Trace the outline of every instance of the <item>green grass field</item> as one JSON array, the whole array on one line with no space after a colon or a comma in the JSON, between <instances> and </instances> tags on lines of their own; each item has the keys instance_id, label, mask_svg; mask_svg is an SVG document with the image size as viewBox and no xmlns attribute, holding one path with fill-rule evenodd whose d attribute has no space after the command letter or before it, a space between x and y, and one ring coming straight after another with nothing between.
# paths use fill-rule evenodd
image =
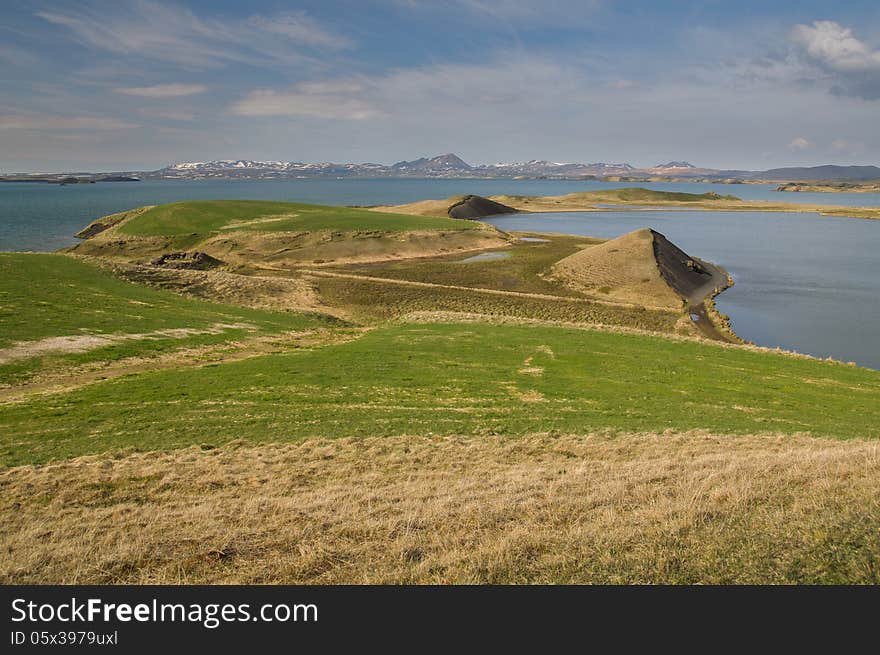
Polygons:
<instances>
[{"instance_id":1,"label":"green grass field","mask_svg":"<svg viewBox=\"0 0 880 655\"><path fill-rule=\"evenodd\" d=\"M365 209L282 202L243 200L217 200L213 201L189 201L160 205L119 226L118 232L131 236L177 236L194 234L207 235L230 229L269 232L312 231L322 230L339 231L379 231L396 232L414 230L454 230L475 229L478 225L470 221L375 212Z\"/></svg>"},{"instance_id":2,"label":"green grass field","mask_svg":"<svg viewBox=\"0 0 880 655\"><path fill-rule=\"evenodd\" d=\"M423 324L381 328L351 343L194 369L149 373L101 383L0 408L0 458L5 466L61 460L88 453L177 448L193 444L219 445L238 439L253 442L284 442L312 436L332 437L449 434L498 434L513 436L537 432L585 433L598 430L647 431L706 429L719 434L800 433L839 438L880 438L880 372L827 362L643 336L549 327Z\"/></svg>"},{"instance_id":3,"label":"green grass field","mask_svg":"<svg viewBox=\"0 0 880 655\"><path fill-rule=\"evenodd\" d=\"M18 342L33 342L53 337L82 337L92 335L148 334L168 330L193 330L193 335L164 338L160 333L145 339L131 339L85 352L24 358L0 364L0 382L19 380L50 364L67 363L114 359L171 348L207 344L236 339L245 335L271 334L326 325L334 322L322 316L289 312L270 312L208 302L119 280L107 272L85 262L61 255L0 253L0 350ZM219 325L245 325L249 327L223 329L217 334L204 333Z\"/></svg>"}]
</instances>

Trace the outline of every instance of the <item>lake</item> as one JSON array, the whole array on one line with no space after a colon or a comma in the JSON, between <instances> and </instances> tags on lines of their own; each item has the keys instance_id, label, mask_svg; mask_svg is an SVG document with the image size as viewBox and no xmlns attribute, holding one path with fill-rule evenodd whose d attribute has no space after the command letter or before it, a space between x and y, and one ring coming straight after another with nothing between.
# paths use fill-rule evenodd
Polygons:
<instances>
[{"instance_id":1,"label":"lake","mask_svg":"<svg viewBox=\"0 0 880 655\"><path fill-rule=\"evenodd\" d=\"M53 250L76 243L73 235L95 218L144 205L195 199L216 199L223 198L296 201L322 204L359 205L397 204L470 193L487 196L501 194L534 195L557 195L579 191L638 186L656 190L702 193L713 191L722 195L731 194L750 200L766 200L854 206L880 206L880 194L838 193L784 193L774 191L775 185L733 185L697 183L614 183L553 180L419 179L297 179L276 181L218 180L150 181L131 183L104 183L61 186L35 183L0 183L0 250Z\"/></svg>"},{"instance_id":2,"label":"lake","mask_svg":"<svg viewBox=\"0 0 880 655\"><path fill-rule=\"evenodd\" d=\"M560 232L613 237L643 226L653 227L696 256L719 263L732 273L738 284L718 297L718 308L731 316L734 329L743 337L761 345L791 349L820 356L829 356L880 369L880 277L876 274L880 240L880 221L777 213L665 211L624 212L610 211L593 213L541 214L500 218L490 221L503 229ZM860 206L880 206L880 194L779 193L773 185L731 185L692 183L608 183L553 180L411 179L307 179L276 181L157 181L64 186L29 183L0 183L0 250L51 251L77 242L72 235L96 217L144 205L192 199L229 198L283 200L345 205L395 204L469 193L481 194L556 195L578 191L636 186L659 190L732 194L746 199Z\"/></svg>"},{"instance_id":3,"label":"lake","mask_svg":"<svg viewBox=\"0 0 880 655\"><path fill-rule=\"evenodd\" d=\"M642 227L652 227L694 256L720 264L734 277L736 284L717 298L718 309L731 317L731 325L741 337L763 346L784 348L823 357L829 356L880 370L880 276L877 269L880 258L880 221L823 216L810 213L682 211L603 211L524 214L487 220L503 230L566 233L612 238Z\"/></svg>"}]
</instances>

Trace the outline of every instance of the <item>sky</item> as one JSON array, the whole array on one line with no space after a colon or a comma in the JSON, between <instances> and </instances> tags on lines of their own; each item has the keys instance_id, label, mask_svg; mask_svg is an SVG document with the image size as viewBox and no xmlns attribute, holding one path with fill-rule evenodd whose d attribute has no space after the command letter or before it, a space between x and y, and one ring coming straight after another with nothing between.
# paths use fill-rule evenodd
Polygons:
<instances>
[{"instance_id":1,"label":"sky","mask_svg":"<svg viewBox=\"0 0 880 655\"><path fill-rule=\"evenodd\" d=\"M152 170L175 162L235 159L390 163L453 151L471 164L538 159L573 162L627 162L640 168L680 159L705 167L757 170L786 165L880 164L880 4L876 0L827 2L721 1L509 0L323 0L295 2L276 0L0 0L0 172Z\"/></svg>"}]
</instances>

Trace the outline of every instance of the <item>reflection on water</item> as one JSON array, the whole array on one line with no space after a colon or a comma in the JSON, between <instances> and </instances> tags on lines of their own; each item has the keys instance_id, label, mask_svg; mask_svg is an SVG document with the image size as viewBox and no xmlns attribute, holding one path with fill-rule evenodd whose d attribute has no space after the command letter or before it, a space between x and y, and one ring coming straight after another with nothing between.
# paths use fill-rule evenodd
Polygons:
<instances>
[{"instance_id":1,"label":"reflection on water","mask_svg":"<svg viewBox=\"0 0 880 655\"><path fill-rule=\"evenodd\" d=\"M457 261L456 263L467 263L489 261L504 259L508 258L512 255L508 252L500 252L495 251L491 252L486 252L471 256Z\"/></svg>"},{"instance_id":2,"label":"reflection on water","mask_svg":"<svg viewBox=\"0 0 880 655\"><path fill-rule=\"evenodd\" d=\"M635 212L608 211L513 215L486 220L504 230L564 233L612 238L642 227L650 227L662 233L690 254L722 265L735 278L735 286L718 296L718 309L731 317L734 330L741 336L760 345L785 348L880 369L880 221L802 214L754 212Z\"/></svg>"}]
</instances>

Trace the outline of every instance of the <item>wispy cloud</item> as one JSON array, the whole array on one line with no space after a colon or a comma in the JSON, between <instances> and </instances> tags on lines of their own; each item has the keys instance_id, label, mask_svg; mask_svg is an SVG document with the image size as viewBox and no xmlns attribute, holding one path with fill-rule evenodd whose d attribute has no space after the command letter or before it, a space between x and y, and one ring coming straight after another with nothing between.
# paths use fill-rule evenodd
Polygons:
<instances>
[{"instance_id":1,"label":"wispy cloud","mask_svg":"<svg viewBox=\"0 0 880 655\"><path fill-rule=\"evenodd\" d=\"M488 17L516 27L520 29L541 28L551 25L570 25L587 22L603 5L602 0L545 0L538 2L531 0L397 0L398 5L413 10L435 10L445 12L454 11L463 12L484 18Z\"/></svg>"},{"instance_id":2,"label":"wispy cloud","mask_svg":"<svg viewBox=\"0 0 880 655\"><path fill-rule=\"evenodd\" d=\"M230 106L230 113L242 116L307 116L323 118L361 120L378 116L383 112L369 100L364 98L366 91L364 85L351 81L327 83L302 83L289 90L258 89L251 92L243 99Z\"/></svg>"},{"instance_id":3,"label":"wispy cloud","mask_svg":"<svg viewBox=\"0 0 880 655\"><path fill-rule=\"evenodd\" d=\"M259 15L252 16L247 20L247 25L256 30L272 34L281 35L296 43L333 50L342 49L353 47L354 43L349 38L323 29L318 22L302 11L277 14L270 17Z\"/></svg>"},{"instance_id":4,"label":"wispy cloud","mask_svg":"<svg viewBox=\"0 0 880 655\"><path fill-rule=\"evenodd\" d=\"M311 116L324 118L360 120L383 116L403 120L421 120L433 114L439 122L453 114L470 113L474 117L490 115L507 105L510 110L516 102L520 111L527 110L538 99L542 102L553 102L553 98L580 90L580 77L575 71L539 58L513 55L508 53L496 62L484 64L447 64L396 70L378 76L363 76L297 84L288 90L257 89L229 107L232 114L251 116Z\"/></svg>"},{"instance_id":5,"label":"wispy cloud","mask_svg":"<svg viewBox=\"0 0 880 655\"><path fill-rule=\"evenodd\" d=\"M301 50L314 48L335 50L352 47L350 39L327 30L304 12L288 12L271 16L256 15L244 20L201 18L189 9L152 0L137 0L110 8L106 4L91 2L74 8L39 11L36 15L52 24L66 28L76 41L86 46L120 55L130 55L177 64L189 68L204 68L217 67L233 62L259 65L297 62L308 58Z\"/></svg>"},{"instance_id":6,"label":"wispy cloud","mask_svg":"<svg viewBox=\"0 0 880 655\"><path fill-rule=\"evenodd\" d=\"M118 130L134 128L138 125L112 118L81 116L68 117L64 116L37 115L25 114L0 114L0 129L6 130Z\"/></svg>"},{"instance_id":7,"label":"wispy cloud","mask_svg":"<svg viewBox=\"0 0 880 655\"><path fill-rule=\"evenodd\" d=\"M207 91L208 86L197 84L186 84L174 83L140 87L119 87L113 90L121 94L141 97L158 98L163 98L189 96L199 94Z\"/></svg>"},{"instance_id":8,"label":"wispy cloud","mask_svg":"<svg viewBox=\"0 0 880 655\"><path fill-rule=\"evenodd\" d=\"M144 107L139 109L139 113L149 118L157 118L167 120L182 122L186 122L195 120L197 116L195 112L183 110L156 109Z\"/></svg>"},{"instance_id":9,"label":"wispy cloud","mask_svg":"<svg viewBox=\"0 0 880 655\"><path fill-rule=\"evenodd\" d=\"M846 27L834 21L815 21L810 25L798 24L791 30L790 39L797 46L808 61L832 76L834 83L831 90L837 94L857 96L866 99L880 99L880 49L873 48L855 36L851 28Z\"/></svg>"}]
</instances>

